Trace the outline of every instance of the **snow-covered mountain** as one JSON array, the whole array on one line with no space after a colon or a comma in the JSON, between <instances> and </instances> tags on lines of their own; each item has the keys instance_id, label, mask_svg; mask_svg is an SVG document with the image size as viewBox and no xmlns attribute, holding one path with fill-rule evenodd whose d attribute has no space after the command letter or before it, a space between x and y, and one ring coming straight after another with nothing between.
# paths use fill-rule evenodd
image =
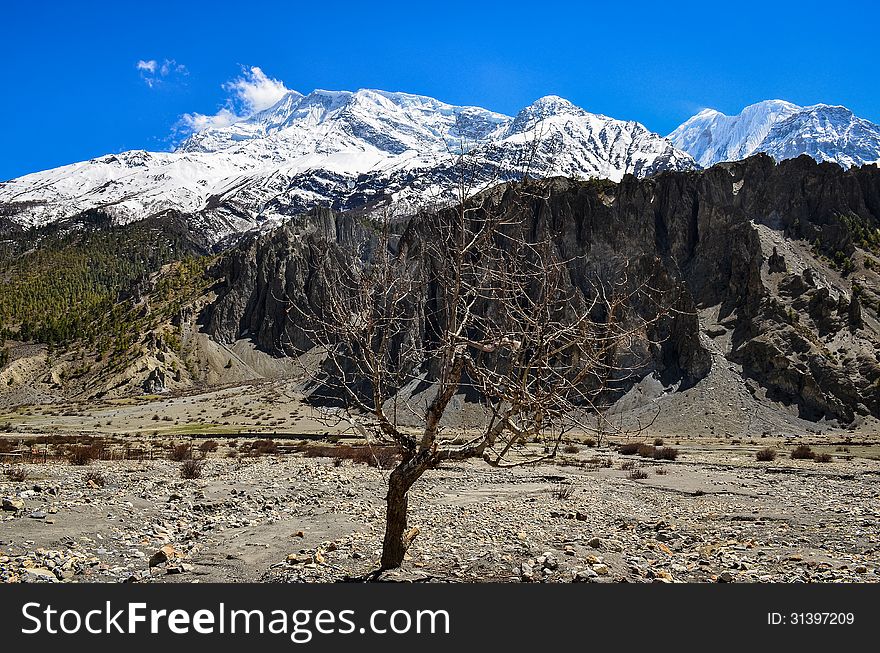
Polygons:
<instances>
[{"instance_id":1,"label":"snow-covered mountain","mask_svg":"<svg viewBox=\"0 0 880 653\"><path fill-rule=\"evenodd\" d=\"M774 124L798 111L799 106L780 100L770 100L748 106L735 116L728 116L713 109L705 109L688 120L671 133L668 137L678 148L691 154L700 165L707 167L721 161L730 161L742 159L756 152L758 148Z\"/></svg>"},{"instance_id":2,"label":"snow-covered mountain","mask_svg":"<svg viewBox=\"0 0 880 653\"><path fill-rule=\"evenodd\" d=\"M696 169L692 158L643 126L590 113L557 96L544 97L512 117L476 107L453 106L428 97L371 90L353 92L317 90L305 96L291 90L272 107L225 127L207 129L190 137L173 152L128 151L33 174L0 184L0 213L23 225L39 225L69 217L87 209L100 208L122 223L174 208L190 214L193 224L213 243L231 234L270 224L321 203L345 210L395 199L404 206L449 200L462 173L455 163L465 151L473 189L528 173L534 176L564 175L621 179L625 173L644 176L664 170Z\"/></svg>"},{"instance_id":3,"label":"snow-covered mountain","mask_svg":"<svg viewBox=\"0 0 880 653\"><path fill-rule=\"evenodd\" d=\"M702 111L685 122L669 135L668 139L678 148L692 155L700 165L707 167L721 161L738 160L758 152L765 152L779 161L807 154L820 161L831 161L845 167L880 161L880 126L858 117L845 107L820 104L804 108L781 100L770 100L748 106L737 116L729 116L711 109Z\"/></svg>"},{"instance_id":4,"label":"snow-covered mountain","mask_svg":"<svg viewBox=\"0 0 880 653\"><path fill-rule=\"evenodd\" d=\"M854 115L852 111L842 106L832 106L820 104L802 109L786 119L775 124L760 146L760 150L779 160L796 157L805 152L817 160L835 162L845 167L857 166L880 161L880 126Z\"/></svg>"},{"instance_id":5,"label":"snow-covered mountain","mask_svg":"<svg viewBox=\"0 0 880 653\"><path fill-rule=\"evenodd\" d=\"M643 177L665 170L691 169L695 167L690 156L670 146L669 142L660 138L642 125L634 121L624 122L602 115L590 113L557 96L546 96L522 110L502 133L480 149L480 154L497 165L513 167L514 162L527 163L530 173L537 176L559 175L600 177L619 181L625 173Z\"/></svg>"}]
</instances>

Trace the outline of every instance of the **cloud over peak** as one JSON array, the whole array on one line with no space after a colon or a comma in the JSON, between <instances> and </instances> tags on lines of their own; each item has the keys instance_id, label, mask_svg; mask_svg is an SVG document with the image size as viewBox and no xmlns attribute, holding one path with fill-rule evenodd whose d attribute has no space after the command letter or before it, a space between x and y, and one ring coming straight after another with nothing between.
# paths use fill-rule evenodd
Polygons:
<instances>
[{"instance_id":1,"label":"cloud over peak","mask_svg":"<svg viewBox=\"0 0 880 653\"><path fill-rule=\"evenodd\" d=\"M196 132L211 128L225 127L270 107L283 98L289 91L282 81L268 77L259 66L243 67L242 75L223 84L222 88L230 95L216 114L210 115L195 113L188 113L181 116L180 124L185 131Z\"/></svg>"},{"instance_id":2,"label":"cloud over peak","mask_svg":"<svg viewBox=\"0 0 880 653\"><path fill-rule=\"evenodd\" d=\"M219 128L226 127L238 121L242 118L227 108L221 108L215 115L209 115L197 113L186 113L181 116L180 123L184 130L190 132L200 132L212 128Z\"/></svg>"},{"instance_id":3,"label":"cloud over peak","mask_svg":"<svg viewBox=\"0 0 880 653\"><path fill-rule=\"evenodd\" d=\"M223 85L224 90L232 93L244 110L243 113L250 115L270 107L276 103L289 91L280 80L269 78L260 67L254 66L244 70L243 75Z\"/></svg>"}]
</instances>

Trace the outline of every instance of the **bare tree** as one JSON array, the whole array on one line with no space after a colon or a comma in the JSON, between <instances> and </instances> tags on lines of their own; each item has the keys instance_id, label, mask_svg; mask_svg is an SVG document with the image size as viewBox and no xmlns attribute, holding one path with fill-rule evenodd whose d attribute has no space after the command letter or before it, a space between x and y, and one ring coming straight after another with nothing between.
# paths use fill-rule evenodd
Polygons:
<instances>
[{"instance_id":1,"label":"bare tree","mask_svg":"<svg viewBox=\"0 0 880 653\"><path fill-rule=\"evenodd\" d=\"M339 256L319 255L317 275L324 279L322 297L291 302L290 315L325 359L314 377L322 395L338 398L336 413L372 443L395 444L403 456L388 478L386 524L380 568L398 568L418 529L407 530L408 490L426 471L446 461L481 458L493 467L535 463L555 456L564 434L572 430L593 428L585 418L604 411L610 395L641 369L652 345L651 326L669 314L661 292L631 273L632 262L620 258L603 266L586 284L573 283L572 272L585 261L562 256L550 221L540 217L550 197L547 185L526 180L469 198L466 181L459 189L461 199L454 208L423 213L400 225L386 215L374 221L371 255L339 265ZM454 397L462 392L478 397L486 413L480 428L464 429L452 440L442 427ZM545 446L536 451L522 445L533 438L542 438Z\"/></svg>"}]
</instances>

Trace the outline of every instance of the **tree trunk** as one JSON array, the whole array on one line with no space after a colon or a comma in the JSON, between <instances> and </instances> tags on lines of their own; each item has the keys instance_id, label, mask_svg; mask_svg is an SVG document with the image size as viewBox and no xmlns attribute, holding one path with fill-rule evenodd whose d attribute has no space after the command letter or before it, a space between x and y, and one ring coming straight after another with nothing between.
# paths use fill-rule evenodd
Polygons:
<instances>
[{"instance_id":1,"label":"tree trunk","mask_svg":"<svg viewBox=\"0 0 880 653\"><path fill-rule=\"evenodd\" d=\"M382 570L397 568L401 566L406 552L414 536L407 531L408 490L424 471L425 465L413 465L413 460L401 462L391 473L389 479L388 492L386 498L386 527L380 566Z\"/></svg>"}]
</instances>

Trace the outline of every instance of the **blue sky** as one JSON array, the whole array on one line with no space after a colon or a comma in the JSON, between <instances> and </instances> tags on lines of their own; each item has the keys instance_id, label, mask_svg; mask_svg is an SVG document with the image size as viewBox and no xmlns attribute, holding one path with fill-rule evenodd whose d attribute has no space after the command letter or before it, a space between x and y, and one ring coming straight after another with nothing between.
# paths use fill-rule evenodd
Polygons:
<instances>
[{"instance_id":1,"label":"blue sky","mask_svg":"<svg viewBox=\"0 0 880 653\"><path fill-rule=\"evenodd\" d=\"M353 90L366 87L426 94L454 104L474 104L510 114L546 94L558 94L591 111L638 121L664 135L701 108L712 107L731 114L761 99L782 98L802 105L823 102L847 105L863 117L880 123L877 30L880 20L880 3L836 1L642 2L440 2L210 2L97 3L85 1L73 3L7 3L2 12L0 124L4 125L0 159L0 180L124 149L169 149L182 132L186 114L216 115L223 108L239 113L271 96L273 79L304 94L316 88ZM267 79L254 77L253 66L259 67Z\"/></svg>"}]
</instances>

